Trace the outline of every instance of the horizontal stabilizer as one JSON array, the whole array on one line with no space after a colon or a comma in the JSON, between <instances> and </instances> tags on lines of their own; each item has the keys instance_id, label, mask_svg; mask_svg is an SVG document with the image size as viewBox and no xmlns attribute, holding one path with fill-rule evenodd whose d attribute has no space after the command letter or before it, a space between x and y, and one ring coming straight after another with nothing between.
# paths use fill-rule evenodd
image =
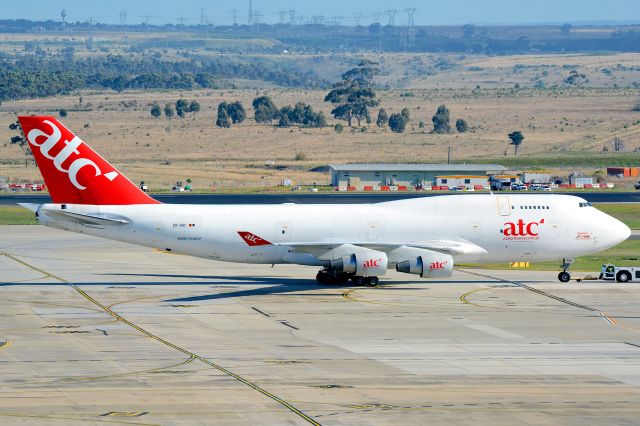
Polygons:
<instances>
[{"instance_id":1,"label":"horizontal stabilizer","mask_svg":"<svg viewBox=\"0 0 640 426\"><path fill-rule=\"evenodd\" d=\"M42 212L51 217L66 220L88 226L105 226L124 225L130 223L128 219L122 216L110 214L89 214L77 213L64 210L43 209Z\"/></svg>"}]
</instances>

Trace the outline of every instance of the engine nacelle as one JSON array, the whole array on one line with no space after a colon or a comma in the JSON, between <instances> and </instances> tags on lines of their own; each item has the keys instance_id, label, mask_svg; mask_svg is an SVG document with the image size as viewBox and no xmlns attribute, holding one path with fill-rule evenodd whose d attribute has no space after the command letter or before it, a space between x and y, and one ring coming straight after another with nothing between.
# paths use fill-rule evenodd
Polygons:
<instances>
[{"instance_id":1,"label":"engine nacelle","mask_svg":"<svg viewBox=\"0 0 640 426\"><path fill-rule=\"evenodd\" d=\"M355 246L351 246L352 253L346 254L330 261L330 268L340 272L350 273L359 276L367 277L372 276L380 276L386 274L388 265L388 256L383 252Z\"/></svg>"},{"instance_id":2,"label":"engine nacelle","mask_svg":"<svg viewBox=\"0 0 640 426\"><path fill-rule=\"evenodd\" d=\"M450 277L453 272L453 258L449 255L422 249L415 249L414 257L402 261L396 262L396 270L399 272L419 275L423 278L435 278Z\"/></svg>"}]
</instances>

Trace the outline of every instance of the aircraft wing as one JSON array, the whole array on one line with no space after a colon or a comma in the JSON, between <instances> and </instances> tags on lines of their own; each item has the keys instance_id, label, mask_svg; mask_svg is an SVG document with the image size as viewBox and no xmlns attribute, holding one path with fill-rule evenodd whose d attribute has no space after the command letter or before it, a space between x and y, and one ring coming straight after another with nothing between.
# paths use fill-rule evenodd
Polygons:
<instances>
[{"instance_id":1,"label":"aircraft wing","mask_svg":"<svg viewBox=\"0 0 640 426\"><path fill-rule=\"evenodd\" d=\"M51 217L55 217L77 223L87 226L94 227L110 226L119 225L124 225L130 223L128 219L122 216L109 214L91 214L77 213L64 210L48 209L41 209L42 212Z\"/></svg>"},{"instance_id":2,"label":"aircraft wing","mask_svg":"<svg viewBox=\"0 0 640 426\"><path fill-rule=\"evenodd\" d=\"M291 247L296 251L308 253L319 256L340 246L347 244L388 252L400 247L410 247L429 250L452 255L473 254L487 254L485 249L471 242L464 240L428 240L422 241L402 243L366 242L354 242L350 241L334 242L301 242L279 243L276 245Z\"/></svg>"},{"instance_id":3,"label":"aircraft wing","mask_svg":"<svg viewBox=\"0 0 640 426\"><path fill-rule=\"evenodd\" d=\"M38 212L36 211L40 208L41 204L29 203L16 203L19 205L24 208L29 210L33 212Z\"/></svg>"}]
</instances>

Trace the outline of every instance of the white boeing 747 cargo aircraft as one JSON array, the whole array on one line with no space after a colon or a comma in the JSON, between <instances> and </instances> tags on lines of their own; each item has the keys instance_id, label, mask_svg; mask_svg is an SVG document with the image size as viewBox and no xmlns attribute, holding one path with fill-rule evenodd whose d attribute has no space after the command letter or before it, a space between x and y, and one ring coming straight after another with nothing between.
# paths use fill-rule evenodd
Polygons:
<instances>
[{"instance_id":1,"label":"white boeing 747 cargo aircraft","mask_svg":"<svg viewBox=\"0 0 640 426\"><path fill-rule=\"evenodd\" d=\"M597 252L616 245L628 238L631 232L626 225L593 207L581 197L551 194L529 195L476 194L436 196L369 204L294 205L184 205L162 204L146 194L53 117L18 117L52 198L52 204L21 204L34 211L40 223L47 226L221 261L253 263L314 265L322 268L316 276L318 283L346 283L349 279L356 285L375 285L388 268L426 278L449 277L457 262L537 261L563 259L559 280L565 282L571 279L568 270L573 257Z\"/></svg>"}]
</instances>

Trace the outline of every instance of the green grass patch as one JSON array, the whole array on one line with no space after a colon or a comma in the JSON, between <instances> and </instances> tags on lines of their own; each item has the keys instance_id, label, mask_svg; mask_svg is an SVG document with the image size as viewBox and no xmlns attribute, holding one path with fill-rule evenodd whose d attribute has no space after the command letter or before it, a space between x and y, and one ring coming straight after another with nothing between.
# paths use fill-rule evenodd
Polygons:
<instances>
[{"instance_id":1,"label":"green grass patch","mask_svg":"<svg viewBox=\"0 0 640 426\"><path fill-rule=\"evenodd\" d=\"M640 265L640 240L628 240L615 247L595 254L576 258L571 268L572 271L585 272L599 272L602 264L612 263L618 266L635 266ZM523 270L546 271L560 271L560 261L535 262L532 262L529 268L522 268ZM517 269L510 267L509 263L495 263L491 264L478 264L458 265L462 267L474 267L486 269L498 269L502 270L509 269Z\"/></svg>"},{"instance_id":2,"label":"green grass patch","mask_svg":"<svg viewBox=\"0 0 640 426\"><path fill-rule=\"evenodd\" d=\"M464 163L483 163L500 164L510 168L533 169L542 169L548 167L554 167L565 168L570 165L572 167L601 168L605 168L612 165L621 166L636 166L640 158L640 153L583 152L558 152L541 155L521 156L517 157L513 156L507 156L492 158L472 158L464 159Z\"/></svg>"},{"instance_id":3,"label":"green grass patch","mask_svg":"<svg viewBox=\"0 0 640 426\"><path fill-rule=\"evenodd\" d=\"M616 218L624 223L632 229L640 229L640 203L598 203L593 206L601 211Z\"/></svg>"},{"instance_id":4,"label":"green grass patch","mask_svg":"<svg viewBox=\"0 0 640 426\"><path fill-rule=\"evenodd\" d=\"M33 225L38 223L35 218L35 213L28 210L19 206L0 206L0 225Z\"/></svg>"}]
</instances>

